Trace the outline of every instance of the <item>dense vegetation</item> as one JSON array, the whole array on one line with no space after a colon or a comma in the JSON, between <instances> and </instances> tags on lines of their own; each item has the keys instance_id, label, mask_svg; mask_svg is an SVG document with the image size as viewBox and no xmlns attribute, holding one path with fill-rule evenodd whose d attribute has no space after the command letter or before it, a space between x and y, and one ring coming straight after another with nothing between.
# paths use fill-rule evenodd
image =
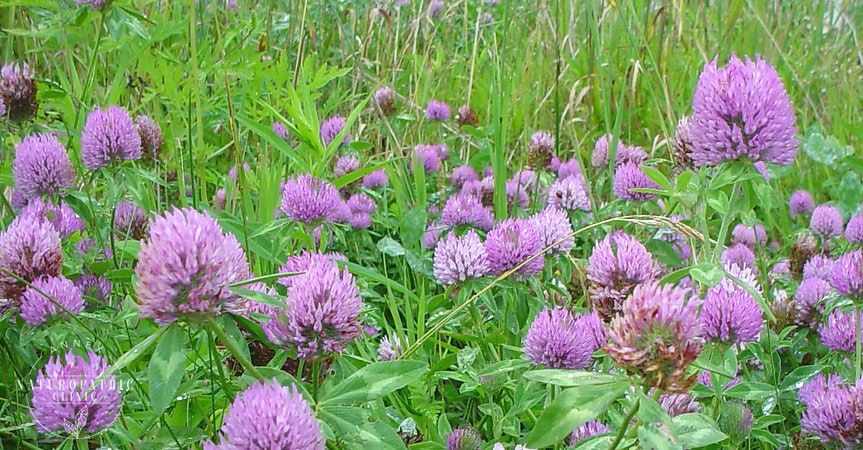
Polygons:
<instances>
[{"instance_id":1,"label":"dense vegetation","mask_svg":"<svg viewBox=\"0 0 863 450\"><path fill-rule=\"evenodd\" d=\"M156 0L14 0L0 3L0 117L0 443L3 448L396 448L457 450L503 448L863 448L863 382L860 377L863 292L863 101L863 4L856 0L691 2L686 0L542 1L498 0L234 0L211 2Z\"/></svg>"}]
</instances>

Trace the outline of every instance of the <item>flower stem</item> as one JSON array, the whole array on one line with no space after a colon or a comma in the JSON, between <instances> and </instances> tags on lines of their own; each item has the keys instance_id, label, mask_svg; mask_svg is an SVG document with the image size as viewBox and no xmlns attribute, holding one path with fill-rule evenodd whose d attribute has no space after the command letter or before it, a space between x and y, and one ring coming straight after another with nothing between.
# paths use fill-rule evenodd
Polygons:
<instances>
[{"instance_id":1,"label":"flower stem","mask_svg":"<svg viewBox=\"0 0 863 450\"><path fill-rule=\"evenodd\" d=\"M609 448L609 450L616 450L618 446L622 441L628 427L629 423L638 410L640 405L640 399L636 397L636 399L629 411L622 421L620 428L612 444Z\"/></svg>"},{"instance_id":2,"label":"flower stem","mask_svg":"<svg viewBox=\"0 0 863 450\"><path fill-rule=\"evenodd\" d=\"M861 308L858 302L855 306L856 323L855 330L855 366L854 370L855 376L855 382L860 379L861 361Z\"/></svg>"},{"instance_id":3,"label":"flower stem","mask_svg":"<svg viewBox=\"0 0 863 450\"><path fill-rule=\"evenodd\" d=\"M318 391L320 378L320 373L322 362L320 358L313 360L311 371L312 393L312 398L317 402Z\"/></svg>"},{"instance_id":4,"label":"flower stem","mask_svg":"<svg viewBox=\"0 0 863 450\"><path fill-rule=\"evenodd\" d=\"M205 326L215 334L225 345L234 358L255 378L262 381L265 379L250 360L246 358L237 346L214 320L205 321Z\"/></svg>"}]
</instances>

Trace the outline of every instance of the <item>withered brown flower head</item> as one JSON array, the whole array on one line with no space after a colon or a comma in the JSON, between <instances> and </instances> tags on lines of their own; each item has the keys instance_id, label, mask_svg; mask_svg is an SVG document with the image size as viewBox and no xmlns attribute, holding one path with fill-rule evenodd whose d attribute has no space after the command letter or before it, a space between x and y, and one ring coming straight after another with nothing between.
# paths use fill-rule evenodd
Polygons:
<instances>
[{"instance_id":1,"label":"withered brown flower head","mask_svg":"<svg viewBox=\"0 0 863 450\"><path fill-rule=\"evenodd\" d=\"M640 375L645 386L661 389L666 392L686 392L697 376L686 376L687 367L699 356L704 340L700 337L701 328L697 313L699 301L691 295L691 290L670 285L661 285L654 281L638 285L624 303L622 313L613 319L609 333L609 342L603 347L605 352L615 360L617 364L631 374Z\"/></svg>"}]
</instances>

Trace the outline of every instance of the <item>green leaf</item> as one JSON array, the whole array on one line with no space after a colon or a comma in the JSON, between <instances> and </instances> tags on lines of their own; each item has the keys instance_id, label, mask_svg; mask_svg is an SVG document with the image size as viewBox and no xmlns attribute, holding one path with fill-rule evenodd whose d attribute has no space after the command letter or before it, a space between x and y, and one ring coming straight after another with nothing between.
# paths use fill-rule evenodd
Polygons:
<instances>
[{"instance_id":1,"label":"green leaf","mask_svg":"<svg viewBox=\"0 0 863 450\"><path fill-rule=\"evenodd\" d=\"M622 381L614 384L588 385L570 388L563 391L546 407L533 429L527 437L525 445L531 448L542 448L558 444L577 426L596 417L608 408L610 404L626 391L629 386L628 382Z\"/></svg>"},{"instance_id":2,"label":"green leaf","mask_svg":"<svg viewBox=\"0 0 863 450\"><path fill-rule=\"evenodd\" d=\"M795 369L784 378L780 386L780 390L783 391L797 390L802 384L822 371L826 367L819 365L810 365L806 366L802 366Z\"/></svg>"},{"instance_id":3,"label":"green leaf","mask_svg":"<svg viewBox=\"0 0 863 450\"><path fill-rule=\"evenodd\" d=\"M724 272L722 268L716 264L708 262L702 262L690 269L690 274L694 280L711 287L720 283L724 276Z\"/></svg>"},{"instance_id":4,"label":"green leaf","mask_svg":"<svg viewBox=\"0 0 863 450\"><path fill-rule=\"evenodd\" d=\"M594 386L599 385L613 385L625 380L626 378L622 376L613 375L584 371L553 369L543 369L530 371L525 373L524 377L532 381L559 386L566 387Z\"/></svg>"},{"instance_id":5,"label":"green leaf","mask_svg":"<svg viewBox=\"0 0 863 450\"><path fill-rule=\"evenodd\" d=\"M170 404L174 398L183 376L188 352L188 340L186 332L180 327L171 327L158 344L150 360L148 368L148 378L150 399L154 413L159 416Z\"/></svg>"},{"instance_id":6,"label":"green leaf","mask_svg":"<svg viewBox=\"0 0 863 450\"><path fill-rule=\"evenodd\" d=\"M776 393L776 389L771 385L765 383L749 381L744 381L732 387L725 391L725 395L732 398L738 398L744 400L762 400L774 396Z\"/></svg>"},{"instance_id":7,"label":"green leaf","mask_svg":"<svg viewBox=\"0 0 863 450\"><path fill-rule=\"evenodd\" d=\"M243 287L229 287L231 292L242 297L258 303L276 307L282 309L287 308L285 300L282 300L277 297L260 292L242 288Z\"/></svg>"},{"instance_id":8,"label":"green leaf","mask_svg":"<svg viewBox=\"0 0 863 450\"><path fill-rule=\"evenodd\" d=\"M736 355L733 348L717 343L707 343L704 347L701 353L694 363L696 367L707 370L712 373L718 374L729 380L734 377L737 371L737 362Z\"/></svg>"},{"instance_id":9,"label":"green leaf","mask_svg":"<svg viewBox=\"0 0 863 450\"><path fill-rule=\"evenodd\" d=\"M404 442L395 430L382 421L367 422L364 426L359 428L359 435L364 445L364 449L386 449L399 450L406 449Z\"/></svg>"},{"instance_id":10,"label":"green leaf","mask_svg":"<svg viewBox=\"0 0 863 450\"><path fill-rule=\"evenodd\" d=\"M98 377L94 385L111 375L118 372L141 357L145 353L154 345L158 342L161 337L170 329L178 327L175 323L165 327L161 327L155 332L118 358L103 374Z\"/></svg>"},{"instance_id":11,"label":"green leaf","mask_svg":"<svg viewBox=\"0 0 863 450\"><path fill-rule=\"evenodd\" d=\"M410 211L403 216L400 228L401 242L409 248L420 249L422 238L426 228L427 220L427 212L423 209L417 208Z\"/></svg>"},{"instance_id":12,"label":"green leaf","mask_svg":"<svg viewBox=\"0 0 863 450\"><path fill-rule=\"evenodd\" d=\"M657 239L650 239L645 245L649 252L661 262L664 266L679 266L681 262L680 258L674 250L673 246L668 241Z\"/></svg>"},{"instance_id":13,"label":"green leaf","mask_svg":"<svg viewBox=\"0 0 863 450\"><path fill-rule=\"evenodd\" d=\"M825 137L820 129L816 124L807 128L807 135L801 146L805 153L813 160L830 167L835 168L838 162L849 156L854 154L853 148L847 145L843 146L835 137L831 136Z\"/></svg>"},{"instance_id":14,"label":"green leaf","mask_svg":"<svg viewBox=\"0 0 863 450\"><path fill-rule=\"evenodd\" d=\"M684 448L698 448L721 442L728 436L721 432L718 426L710 417L700 413L688 413L677 416L672 419L672 430L676 438Z\"/></svg>"},{"instance_id":15,"label":"green leaf","mask_svg":"<svg viewBox=\"0 0 863 450\"><path fill-rule=\"evenodd\" d=\"M377 248L380 252L385 254L389 256L396 257L405 255L405 249L400 243L389 237L383 237L377 244Z\"/></svg>"},{"instance_id":16,"label":"green leaf","mask_svg":"<svg viewBox=\"0 0 863 450\"><path fill-rule=\"evenodd\" d=\"M832 190L834 198L838 198L838 206L844 216L848 217L856 213L859 206L863 200L863 184L858 174L853 171L848 171L843 177L836 190Z\"/></svg>"},{"instance_id":17,"label":"green leaf","mask_svg":"<svg viewBox=\"0 0 863 450\"><path fill-rule=\"evenodd\" d=\"M330 406L321 408L318 412L318 417L326 423L333 429L338 431L340 435L347 436L355 435L358 431L358 429L364 422L368 420L368 413L361 408L349 406Z\"/></svg>"},{"instance_id":18,"label":"green leaf","mask_svg":"<svg viewBox=\"0 0 863 450\"><path fill-rule=\"evenodd\" d=\"M640 168L645 175L651 180L655 183L660 186L664 189L669 192L673 190L672 184L664 174L658 170L652 167L645 165L640 166Z\"/></svg>"},{"instance_id":19,"label":"green leaf","mask_svg":"<svg viewBox=\"0 0 863 450\"><path fill-rule=\"evenodd\" d=\"M363 403L378 399L407 385L424 374L428 368L427 364L418 361L408 360L398 360L373 363L357 371L333 388L327 397L320 402L321 405L345 405Z\"/></svg>"},{"instance_id":20,"label":"green leaf","mask_svg":"<svg viewBox=\"0 0 863 450\"><path fill-rule=\"evenodd\" d=\"M661 430L657 428L657 424L644 424L638 427L638 438L641 448L647 450L681 450L684 448L680 444L675 442Z\"/></svg>"},{"instance_id":21,"label":"green leaf","mask_svg":"<svg viewBox=\"0 0 863 450\"><path fill-rule=\"evenodd\" d=\"M602 435L596 435L578 444L575 448L575 450L608 450L611 446L614 440L614 436L607 434ZM629 448L633 441L629 439L624 439L619 446L619 448Z\"/></svg>"}]
</instances>

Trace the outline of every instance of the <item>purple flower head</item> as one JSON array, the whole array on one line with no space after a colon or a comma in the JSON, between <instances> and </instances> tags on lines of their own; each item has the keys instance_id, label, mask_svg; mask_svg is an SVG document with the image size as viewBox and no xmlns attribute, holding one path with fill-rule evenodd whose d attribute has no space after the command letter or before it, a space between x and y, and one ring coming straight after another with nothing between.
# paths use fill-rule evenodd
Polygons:
<instances>
[{"instance_id":1,"label":"purple flower head","mask_svg":"<svg viewBox=\"0 0 863 450\"><path fill-rule=\"evenodd\" d=\"M372 219L370 214L365 212L354 212L350 214L346 222L352 227L356 229L367 229L371 227L372 223Z\"/></svg>"},{"instance_id":2,"label":"purple flower head","mask_svg":"<svg viewBox=\"0 0 863 450\"><path fill-rule=\"evenodd\" d=\"M204 448L229 450L236 449L295 449L324 450L325 440L312 410L294 385L287 387L279 385L274 379L266 381L257 381L236 397L229 407L225 415L220 434L220 445L216 446L211 443L205 444Z\"/></svg>"},{"instance_id":3,"label":"purple flower head","mask_svg":"<svg viewBox=\"0 0 863 450\"><path fill-rule=\"evenodd\" d=\"M373 199L367 195L362 193L351 195L347 202L347 206L352 213L361 213L370 214L376 211L376 205Z\"/></svg>"},{"instance_id":4,"label":"purple flower head","mask_svg":"<svg viewBox=\"0 0 863 450\"><path fill-rule=\"evenodd\" d=\"M7 115L14 120L20 120L34 117L38 109L37 96L37 87L35 81L35 74L26 62L5 63L0 70L0 101L3 105L3 111L1 115Z\"/></svg>"},{"instance_id":5,"label":"purple flower head","mask_svg":"<svg viewBox=\"0 0 863 450\"><path fill-rule=\"evenodd\" d=\"M450 119L451 115L451 111L450 106L446 103L435 99L428 101L425 114L426 119L430 121L446 121Z\"/></svg>"},{"instance_id":6,"label":"purple flower head","mask_svg":"<svg viewBox=\"0 0 863 450\"><path fill-rule=\"evenodd\" d=\"M589 296L593 306L603 320L607 322L620 311L622 303L630 294L636 285L658 279L661 272L661 268L644 246L633 237L621 231L617 231L608 235L595 246L588 260L587 277L590 283L589 290Z\"/></svg>"},{"instance_id":7,"label":"purple flower head","mask_svg":"<svg viewBox=\"0 0 863 450\"><path fill-rule=\"evenodd\" d=\"M338 158L335 164L333 171L333 177L338 178L353 172L359 170L360 166L360 162L358 158L349 154L348 156L343 156Z\"/></svg>"},{"instance_id":8,"label":"purple flower head","mask_svg":"<svg viewBox=\"0 0 863 450\"><path fill-rule=\"evenodd\" d=\"M861 214L851 218L847 224L845 231L845 237L848 242L854 244L863 244L863 214Z\"/></svg>"},{"instance_id":9,"label":"purple flower head","mask_svg":"<svg viewBox=\"0 0 863 450\"><path fill-rule=\"evenodd\" d=\"M479 179L478 175L474 169L467 165L461 165L452 170L450 177L451 186L455 189L461 189L465 183L470 182L478 181Z\"/></svg>"},{"instance_id":10,"label":"purple flower head","mask_svg":"<svg viewBox=\"0 0 863 450\"><path fill-rule=\"evenodd\" d=\"M849 297L860 296L863 292L863 251L856 250L845 254L838 258L832 267L829 280L834 289L840 294Z\"/></svg>"},{"instance_id":11,"label":"purple flower head","mask_svg":"<svg viewBox=\"0 0 863 450\"><path fill-rule=\"evenodd\" d=\"M280 209L289 219L308 224L324 221L331 222L337 222L341 219L343 202L337 189L330 183L308 174L302 174L285 182L282 188L282 199Z\"/></svg>"},{"instance_id":12,"label":"purple flower head","mask_svg":"<svg viewBox=\"0 0 863 450\"><path fill-rule=\"evenodd\" d=\"M288 129L282 122L278 121L274 121L272 125L272 131L279 137L283 140L288 141L289 137L290 137L290 133Z\"/></svg>"},{"instance_id":13,"label":"purple flower head","mask_svg":"<svg viewBox=\"0 0 863 450\"><path fill-rule=\"evenodd\" d=\"M126 110L118 106L111 105L104 109L95 108L88 116L81 137L81 154L84 164L88 169L95 170L116 162L120 162L124 160L136 160L142 157L142 142L138 129Z\"/></svg>"},{"instance_id":14,"label":"purple flower head","mask_svg":"<svg viewBox=\"0 0 863 450\"><path fill-rule=\"evenodd\" d=\"M458 428L452 431L446 438L446 450L480 450L483 444L483 440L480 434L475 430L469 427L465 428Z\"/></svg>"},{"instance_id":15,"label":"purple flower head","mask_svg":"<svg viewBox=\"0 0 863 450\"><path fill-rule=\"evenodd\" d=\"M531 154L551 156L555 149L555 142L554 138L550 133L543 131L538 131L532 134L530 141L528 145L528 149Z\"/></svg>"},{"instance_id":16,"label":"purple flower head","mask_svg":"<svg viewBox=\"0 0 863 450\"><path fill-rule=\"evenodd\" d=\"M613 191L616 197L624 200L633 201L646 201L654 199L655 195L651 193L637 192L632 189L660 189L660 187L646 176L639 166L634 163L626 163L619 166L615 172L613 182Z\"/></svg>"},{"instance_id":17,"label":"purple flower head","mask_svg":"<svg viewBox=\"0 0 863 450\"><path fill-rule=\"evenodd\" d=\"M602 168L607 166L609 161L609 147L612 139L611 135L606 134L602 136L596 141L592 156L592 165L596 168Z\"/></svg>"},{"instance_id":18,"label":"purple flower head","mask_svg":"<svg viewBox=\"0 0 863 450\"><path fill-rule=\"evenodd\" d=\"M579 210L590 211L590 202L584 186L580 179L574 176L570 176L556 181L549 188L547 201L548 205L568 211L574 211Z\"/></svg>"},{"instance_id":19,"label":"purple flower head","mask_svg":"<svg viewBox=\"0 0 863 450\"><path fill-rule=\"evenodd\" d=\"M489 264L485 248L479 237L473 230L469 230L465 235L460 237L452 231L436 245L435 249L433 271L436 279L440 284L445 286L455 284L469 279L483 277L489 273Z\"/></svg>"},{"instance_id":20,"label":"purple flower head","mask_svg":"<svg viewBox=\"0 0 863 450\"><path fill-rule=\"evenodd\" d=\"M436 145L417 145L414 150L414 156L415 162L421 164L426 174L439 172L441 162Z\"/></svg>"},{"instance_id":21,"label":"purple flower head","mask_svg":"<svg viewBox=\"0 0 863 450\"><path fill-rule=\"evenodd\" d=\"M581 316L576 317L577 326L584 334L584 338L587 338L590 343L591 349L591 354L607 343L608 339L604 324L596 311L592 311L592 312L580 315Z\"/></svg>"},{"instance_id":22,"label":"purple flower head","mask_svg":"<svg viewBox=\"0 0 863 450\"><path fill-rule=\"evenodd\" d=\"M372 98L374 104L384 116L389 116L395 113L396 109L395 100L395 93L390 87L381 87L373 94Z\"/></svg>"},{"instance_id":23,"label":"purple flower head","mask_svg":"<svg viewBox=\"0 0 863 450\"><path fill-rule=\"evenodd\" d=\"M488 230L492 228L494 220L493 213L490 208L484 207L479 199L475 196L464 194L458 194L449 198L445 204L441 216L441 225L448 227L457 227L463 225L469 225L484 230Z\"/></svg>"},{"instance_id":24,"label":"purple flower head","mask_svg":"<svg viewBox=\"0 0 863 450\"><path fill-rule=\"evenodd\" d=\"M770 270L768 274L768 278L772 284L781 279L789 279L791 274L790 267L790 261L787 259L782 259L774 264Z\"/></svg>"},{"instance_id":25,"label":"purple flower head","mask_svg":"<svg viewBox=\"0 0 863 450\"><path fill-rule=\"evenodd\" d=\"M756 247L765 245L767 240L766 231L762 224L757 224L753 227L748 227L743 224L737 224L732 232L731 242L734 244L742 244L754 250Z\"/></svg>"},{"instance_id":26,"label":"purple flower head","mask_svg":"<svg viewBox=\"0 0 863 450\"><path fill-rule=\"evenodd\" d=\"M863 388L859 385L845 385L837 376L833 375L825 382L823 375L819 375L800 389L800 399L806 405L806 409L801 419L801 431L818 436L823 443L833 447L849 449L858 448L863 444L863 400Z\"/></svg>"},{"instance_id":27,"label":"purple flower head","mask_svg":"<svg viewBox=\"0 0 863 450\"><path fill-rule=\"evenodd\" d=\"M840 310L836 309L829 315L827 324L821 325L818 330L821 338L821 342L828 348L834 351L854 352L856 343L855 338L855 318L853 314L844 313Z\"/></svg>"},{"instance_id":28,"label":"purple flower head","mask_svg":"<svg viewBox=\"0 0 863 450\"><path fill-rule=\"evenodd\" d=\"M636 286L623 305L622 313L613 319L609 333L609 342L603 349L620 366L629 372L640 374L645 385L661 389L667 393L686 392L697 376L686 376L687 367L700 354L703 343L698 315L698 300L690 297L691 290L668 285L660 286L658 282L652 281Z\"/></svg>"},{"instance_id":29,"label":"purple flower head","mask_svg":"<svg viewBox=\"0 0 863 450\"><path fill-rule=\"evenodd\" d=\"M832 268L834 264L833 260L827 256L819 255L814 255L803 266L802 278L805 279L816 277L830 281L832 274Z\"/></svg>"},{"instance_id":30,"label":"purple flower head","mask_svg":"<svg viewBox=\"0 0 863 450\"><path fill-rule=\"evenodd\" d=\"M150 223L147 239L142 242L135 271L138 279L136 292L141 316L153 318L160 326L181 318L209 317L220 314L224 303L233 301L235 295L230 292L229 285L242 280L251 274L243 249L233 235L225 233L217 222L207 214L189 208L175 209L157 217Z\"/></svg>"},{"instance_id":31,"label":"purple flower head","mask_svg":"<svg viewBox=\"0 0 863 450\"><path fill-rule=\"evenodd\" d=\"M313 359L324 354L341 352L356 338L360 335L359 313L362 307L362 301L354 278L347 269L340 270L335 262L329 261L323 264L310 266L304 274L295 277L288 291L287 303L288 307L284 321L290 342L297 347L297 355L304 359Z\"/></svg>"},{"instance_id":32,"label":"purple flower head","mask_svg":"<svg viewBox=\"0 0 863 450\"><path fill-rule=\"evenodd\" d=\"M212 203L215 210L220 211L224 210L227 204L227 191L223 188L218 188L214 194ZM280 212L277 209L276 212Z\"/></svg>"},{"instance_id":33,"label":"purple flower head","mask_svg":"<svg viewBox=\"0 0 863 450\"><path fill-rule=\"evenodd\" d=\"M818 277L811 277L803 280L798 287L794 297L797 319L801 324L814 326L820 322L822 314L825 308L826 298L832 291L831 285L826 281Z\"/></svg>"},{"instance_id":34,"label":"purple flower head","mask_svg":"<svg viewBox=\"0 0 863 450\"><path fill-rule=\"evenodd\" d=\"M549 207L544 210L536 213L529 219L538 230L542 243L542 248L553 246L545 252L550 255L561 253L569 252L574 245L573 230L567 213L563 210L552 207Z\"/></svg>"},{"instance_id":35,"label":"purple flower head","mask_svg":"<svg viewBox=\"0 0 863 450\"><path fill-rule=\"evenodd\" d=\"M770 182L770 176L767 165L764 161L758 161L753 164L754 169L762 176L762 179L766 182Z\"/></svg>"},{"instance_id":36,"label":"purple flower head","mask_svg":"<svg viewBox=\"0 0 863 450\"><path fill-rule=\"evenodd\" d=\"M402 353L402 345L397 337L390 338L389 336L384 336L381 340L378 349L378 361L392 361L398 358Z\"/></svg>"},{"instance_id":37,"label":"purple flower head","mask_svg":"<svg viewBox=\"0 0 863 450\"><path fill-rule=\"evenodd\" d=\"M525 208L528 206L530 198L530 194L527 187L518 180L511 180L506 181L505 188L507 199L507 204L511 207L517 206L521 208Z\"/></svg>"},{"instance_id":38,"label":"purple flower head","mask_svg":"<svg viewBox=\"0 0 863 450\"><path fill-rule=\"evenodd\" d=\"M48 222L55 228L62 238L68 237L76 232L84 231L85 227L83 221L64 201L56 205L47 200L35 198L21 211L20 215L32 217L38 220L44 220Z\"/></svg>"},{"instance_id":39,"label":"purple flower head","mask_svg":"<svg viewBox=\"0 0 863 450\"><path fill-rule=\"evenodd\" d=\"M671 418L688 413L696 413L700 411L700 404L688 393L671 393L660 395L659 400L660 405Z\"/></svg>"},{"instance_id":40,"label":"purple flower head","mask_svg":"<svg viewBox=\"0 0 863 450\"><path fill-rule=\"evenodd\" d=\"M298 275L307 272L311 267L328 265L333 262L346 260L344 256L338 253L333 253L325 254L304 252L287 258L285 263L279 270L280 273L296 273L298 274L281 278L276 282L289 288L292 286Z\"/></svg>"},{"instance_id":41,"label":"purple flower head","mask_svg":"<svg viewBox=\"0 0 863 450\"><path fill-rule=\"evenodd\" d=\"M84 303L80 291L73 282L61 276L54 277L43 277L36 280L22 293L20 309L21 316L30 326L39 326L54 317L80 313L84 308Z\"/></svg>"},{"instance_id":42,"label":"purple flower head","mask_svg":"<svg viewBox=\"0 0 863 450\"><path fill-rule=\"evenodd\" d=\"M233 12L237 10L237 0L226 0L226 9Z\"/></svg>"},{"instance_id":43,"label":"purple flower head","mask_svg":"<svg viewBox=\"0 0 863 450\"><path fill-rule=\"evenodd\" d=\"M840 376L836 374L831 374L826 377L820 373L802 386L801 386L798 392L798 398L802 404L808 406L813 403L817 402L819 396L843 386L843 382Z\"/></svg>"},{"instance_id":44,"label":"purple flower head","mask_svg":"<svg viewBox=\"0 0 863 450\"><path fill-rule=\"evenodd\" d=\"M227 178L232 182L236 182L238 175L238 167L234 164L229 170L227 174ZM243 162L242 167L244 172L251 172L251 167L247 162Z\"/></svg>"},{"instance_id":45,"label":"purple flower head","mask_svg":"<svg viewBox=\"0 0 863 450\"><path fill-rule=\"evenodd\" d=\"M38 196L62 194L65 190L72 187L75 175L71 161L65 149L53 134L40 133L25 137L16 147L12 171L16 190L24 199L29 200Z\"/></svg>"},{"instance_id":46,"label":"purple flower head","mask_svg":"<svg viewBox=\"0 0 863 450\"><path fill-rule=\"evenodd\" d=\"M729 278L724 278L719 284L708 289L701 311L702 329L703 335L707 340L738 344L751 342L757 339L762 327L763 319L763 311L748 291ZM755 275L750 269L732 265L726 269L729 273L755 289L759 289Z\"/></svg>"},{"instance_id":47,"label":"purple flower head","mask_svg":"<svg viewBox=\"0 0 863 450\"><path fill-rule=\"evenodd\" d=\"M611 432L607 426L596 420L591 420L575 428L570 434L567 442L569 446L576 446L582 442L594 436Z\"/></svg>"},{"instance_id":48,"label":"purple flower head","mask_svg":"<svg viewBox=\"0 0 863 450\"><path fill-rule=\"evenodd\" d=\"M556 171L557 171L558 179L564 179L568 177L572 176L579 180L583 184L585 184L584 176L579 162L577 158L574 158L561 162Z\"/></svg>"},{"instance_id":49,"label":"purple flower head","mask_svg":"<svg viewBox=\"0 0 863 450\"><path fill-rule=\"evenodd\" d=\"M445 6L443 0L431 0L429 4L427 12L429 17L433 19L437 19L441 18ZM447 114L447 119L443 119L444 121L448 119L449 114ZM434 119L429 118L433 121Z\"/></svg>"},{"instance_id":50,"label":"purple flower head","mask_svg":"<svg viewBox=\"0 0 863 450\"><path fill-rule=\"evenodd\" d=\"M793 192L789 199L789 210L792 218L799 215L811 213L814 209L814 203L811 195L805 190L800 190Z\"/></svg>"},{"instance_id":51,"label":"purple flower head","mask_svg":"<svg viewBox=\"0 0 863 450\"><path fill-rule=\"evenodd\" d=\"M96 380L109 369L107 360L90 350L85 358L79 357L70 350L61 358L52 356L37 376L32 391L32 403L31 414L37 431L41 433L55 433L64 432L74 436L88 433L92 434L109 428L118 416L121 406L122 400L115 377L110 375L98 382Z\"/></svg>"},{"instance_id":52,"label":"purple flower head","mask_svg":"<svg viewBox=\"0 0 863 450\"><path fill-rule=\"evenodd\" d=\"M695 166L713 166L725 161L745 158L753 161L763 161L787 166L795 159L798 149L794 112L782 82L773 67L759 58L751 61L748 57L743 61L732 55L726 67L718 68L716 58L705 67L700 76L693 99L693 112L690 122L690 135L693 146L691 156Z\"/></svg>"},{"instance_id":53,"label":"purple flower head","mask_svg":"<svg viewBox=\"0 0 863 450\"><path fill-rule=\"evenodd\" d=\"M429 224L429 225L424 233L422 240L422 244L423 248L428 249L434 249L437 245L441 234L445 228L438 223Z\"/></svg>"},{"instance_id":54,"label":"purple flower head","mask_svg":"<svg viewBox=\"0 0 863 450\"><path fill-rule=\"evenodd\" d=\"M346 119L341 116L332 116L324 121L321 125L320 136L324 146L329 146L332 141L335 140L339 133L341 133L346 124ZM345 134L341 144L348 144L352 138L350 134Z\"/></svg>"},{"instance_id":55,"label":"purple flower head","mask_svg":"<svg viewBox=\"0 0 863 450\"><path fill-rule=\"evenodd\" d=\"M497 224L487 235L485 245L488 257L491 274L500 275L514 268L534 255L541 254L542 246L541 236L533 223L525 219L507 219ZM537 257L527 263L518 270L518 276L525 278L538 274L543 270L545 260L541 257Z\"/></svg>"},{"instance_id":56,"label":"purple flower head","mask_svg":"<svg viewBox=\"0 0 863 450\"><path fill-rule=\"evenodd\" d=\"M146 212L139 206L131 202L123 200L117 204L114 217L114 230L117 236L138 240L143 239L146 235L148 220Z\"/></svg>"},{"instance_id":57,"label":"purple flower head","mask_svg":"<svg viewBox=\"0 0 863 450\"><path fill-rule=\"evenodd\" d=\"M91 274L87 274L81 276L74 281L75 285L80 291L82 296L86 298L90 298L98 302L103 302L108 299L112 291L112 284L107 278Z\"/></svg>"},{"instance_id":58,"label":"purple flower head","mask_svg":"<svg viewBox=\"0 0 863 450\"><path fill-rule=\"evenodd\" d=\"M724 250L721 256L721 260L724 265L736 265L756 270L757 268L755 254L747 245L740 243Z\"/></svg>"},{"instance_id":59,"label":"purple flower head","mask_svg":"<svg viewBox=\"0 0 863 450\"><path fill-rule=\"evenodd\" d=\"M363 185L368 189L374 189L388 186L388 178L387 173L383 170L377 170L368 174L363 177Z\"/></svg>"},{"instance_id":60,"label":"purple flower head","mask_svg":"<svg viewBox=\"0 0 863 450\"><path fill-rule=\"evenodd\" d=\"M17 279L20 278L31 283L42 276L59 276L63 261L63 254L61 248L60 236L55 228L48 221L32 215L18 216L4 232L0 233L0 297L16 302L18 298L26 289L26 284Z\"/></svg>"},{"instance_id":61,"label":"purple flower head","mask_svg":"<svg viewBox=\"0 0 863 450\"><path fill-rule=\"evenodd\" d=\"M844 223L841 212L837 208L827 205L819 205L812 213L810 221L810 228L814 234L824 239L827 239L840 236L842 235Z\"/></svg>"},{"instance_id":62,"label":"purple flower head","mask_svg":"<svg viewBox=\"0 0 863 450\"><path fill-rule=\"evenodd\" d=\"M138 115L135 120L135 124L140 138L142 149L142 156L144 159L157 160L161 150L163 139L162 131L159 125L151 117L144 115Z\"/></svg>"},{"instance_id":63,"label":"purple flower head","mask_svg":"<svg viewBox=\"0 0 863 450\"><path fill-rule=\"evenodd\" d=\"M19 189L13 189L10 195L9 201L11 206L14 211L19 211L26 207L29 201Z\"/></svg>"},{"instance_id":64,"label":"purple flower head","mask_svg":"<svg viewBox=\"0 0 863 450\"><path fill-rule=\"evenodd\" d=\"M523 190L527 194L533 193L537 185L537 177L535 172L531 170L522 170L515 173L510 179L507 184L511 184L515 188Z\"/></svg>"},{"instance_id":65,"label":"purple flower head","mask_svg":"<svg viewBox=\"0 0 863 450\"><path fill-rule=\"evenodd\" d=\"M524 340L524 351L526 356L534 365L557 369L584 369L589 365L593 351L593 341L578 324L570 311L559 306L551 310L545 308L537 314Z\"/></svg>"}]
</instances>

